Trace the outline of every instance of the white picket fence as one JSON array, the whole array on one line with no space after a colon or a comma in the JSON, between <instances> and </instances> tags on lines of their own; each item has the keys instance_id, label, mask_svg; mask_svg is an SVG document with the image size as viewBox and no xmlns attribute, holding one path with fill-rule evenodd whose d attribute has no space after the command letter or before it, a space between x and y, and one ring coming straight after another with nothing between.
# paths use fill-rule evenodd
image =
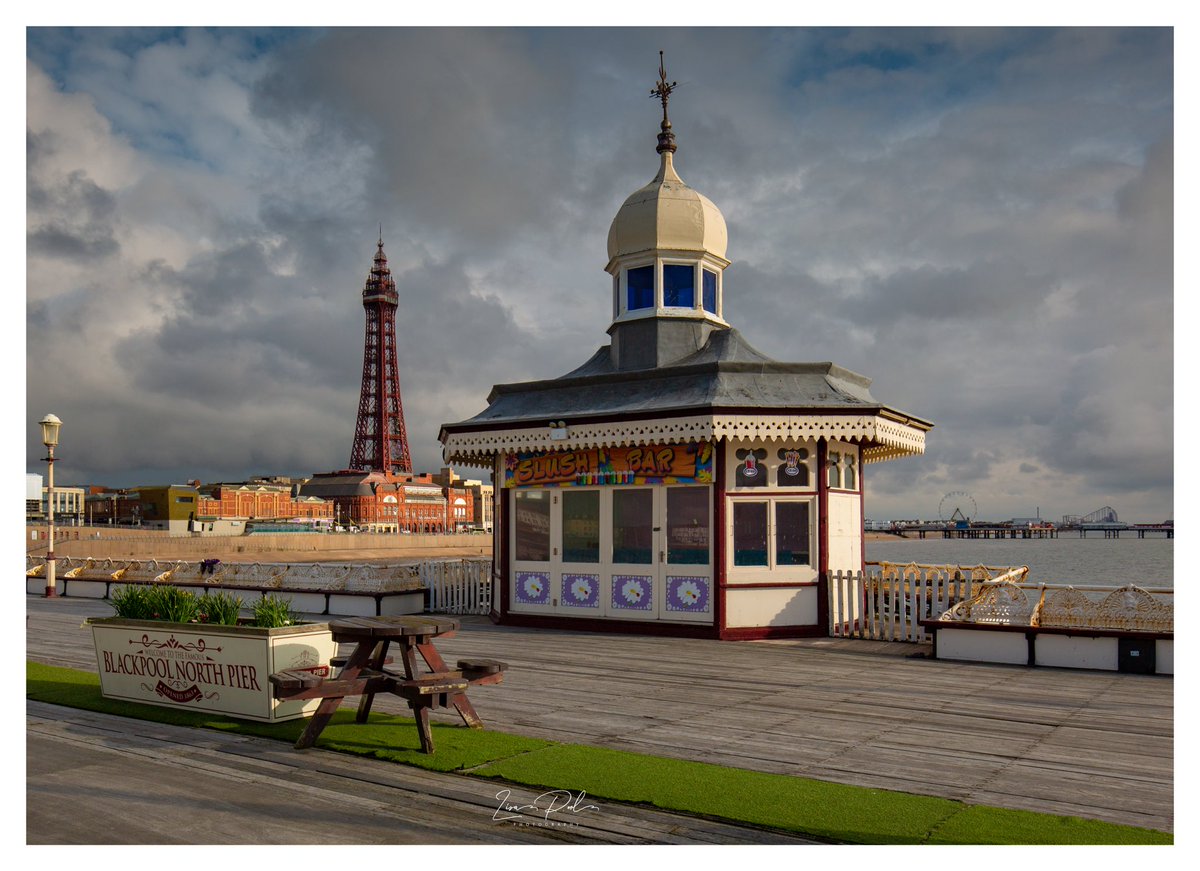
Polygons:
<instances>
[{"instance_id":1,"label":"white picket fence","mask_svg":"<svg viewBox=\"0 0 1200 871\"><path fill-rule=\"evenodd\" d=\"M836 571L829 575L829 632L831 636L877 640L919 642L928 640L927 634L919 624L919 620L936 618L958 603L970 598L981 583L1003 581L1021 582L1029 572L1027 568L879 563L868 563L866 572Z\"/></svg>"},{"instance_id":2,"label":"white picket fence","mask_svg":"<svg viewBox=\"0 0 1200 871\"><path fill-rule=\"evenodd\" d=\"M424 585L429 591L428 611L432 613L459 614L488 614L492 607L492 564L490 560L465 560L437 560L424 562L419 565L419 575Z\"/></svg>"}]
</instances>

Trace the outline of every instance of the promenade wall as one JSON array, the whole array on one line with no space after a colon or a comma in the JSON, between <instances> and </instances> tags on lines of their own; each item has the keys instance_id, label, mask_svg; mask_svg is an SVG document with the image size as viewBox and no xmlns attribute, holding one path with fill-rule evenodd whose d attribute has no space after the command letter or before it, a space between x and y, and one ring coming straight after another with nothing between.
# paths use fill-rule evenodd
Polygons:
<instances>
[{"instance_id":1,"label":"promenade wall","mask_svg":"<svg viewBox=\"0 0 1200 871\"><path fill-rule=\"evenodd\" d=\"M61 557L88 557L100 559L179 560L193 561L215 557L230 562L260 561L291 562L342 560L424 559L438 557L491 556L492 536L480 534L446 535L409 535L358 533L266 534L227 536L173 535L165 531L68 526L55 529L55 555ZM28 524L24 535L27 555L44 556L47 549L47 527Z\"/></svg>"}]
</instances>

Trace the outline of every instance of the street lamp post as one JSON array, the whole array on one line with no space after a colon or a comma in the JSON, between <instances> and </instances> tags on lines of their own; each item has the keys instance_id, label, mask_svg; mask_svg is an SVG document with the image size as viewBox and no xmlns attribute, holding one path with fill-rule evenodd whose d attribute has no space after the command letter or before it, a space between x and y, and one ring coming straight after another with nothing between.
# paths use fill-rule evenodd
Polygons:
<instances>
[{"instance_id":1,"label":"street lamp post","mask_svg":"<svg viewBox=\"0 0 1200 871\"><path fill-rule=\"evenodd\" d=\"M61 420L52 414L47 414L40 422L44 444L47 448L48 454L45 460L48 464L47 508L48 525L47 577L45 597L57 597L54 545L55 520L54 515L54 450L58 443Z\"/></svg>"}]
</instances>

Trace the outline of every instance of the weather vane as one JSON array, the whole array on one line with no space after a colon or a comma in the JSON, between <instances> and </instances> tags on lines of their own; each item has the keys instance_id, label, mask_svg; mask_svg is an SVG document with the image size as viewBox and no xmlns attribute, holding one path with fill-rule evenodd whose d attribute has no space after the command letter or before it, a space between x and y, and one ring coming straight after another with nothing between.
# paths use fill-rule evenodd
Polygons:
<instances>
[{"instance_id":1,"label":"weather vane","mask_svg":"<svg viewBox=\"0 0 1200 871\"><path fill-rule=\"evenodd\" d=\"M667 109L669 97L677 86L677 82L667 82L662 50L660 50L659 80L655 87L650 94L651 98L659 98L663 108L663 119L661 123L661 131L658 137L658 145L656 150L659 154L665 151L675 152L676 148Z\"/></svg>"}]
</instances>

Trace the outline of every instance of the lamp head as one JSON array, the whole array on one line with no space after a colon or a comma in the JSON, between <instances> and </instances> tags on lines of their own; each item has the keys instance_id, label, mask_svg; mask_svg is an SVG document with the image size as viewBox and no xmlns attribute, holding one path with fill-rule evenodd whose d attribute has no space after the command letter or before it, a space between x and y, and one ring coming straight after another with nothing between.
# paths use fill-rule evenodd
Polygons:
<instances>
[{"instance_id":1,"label":"lamp head","mask_svg":"<svg viewBox=\"0 0 1200 871\"><path fill-rule=\"evenodd\" d=\"M59 431L62 423L60 419L53 414L47 414L40 422L42 429L43 443L46 447L51 448L57 446L59 438Z\"/></svg>"}]
</instances>

